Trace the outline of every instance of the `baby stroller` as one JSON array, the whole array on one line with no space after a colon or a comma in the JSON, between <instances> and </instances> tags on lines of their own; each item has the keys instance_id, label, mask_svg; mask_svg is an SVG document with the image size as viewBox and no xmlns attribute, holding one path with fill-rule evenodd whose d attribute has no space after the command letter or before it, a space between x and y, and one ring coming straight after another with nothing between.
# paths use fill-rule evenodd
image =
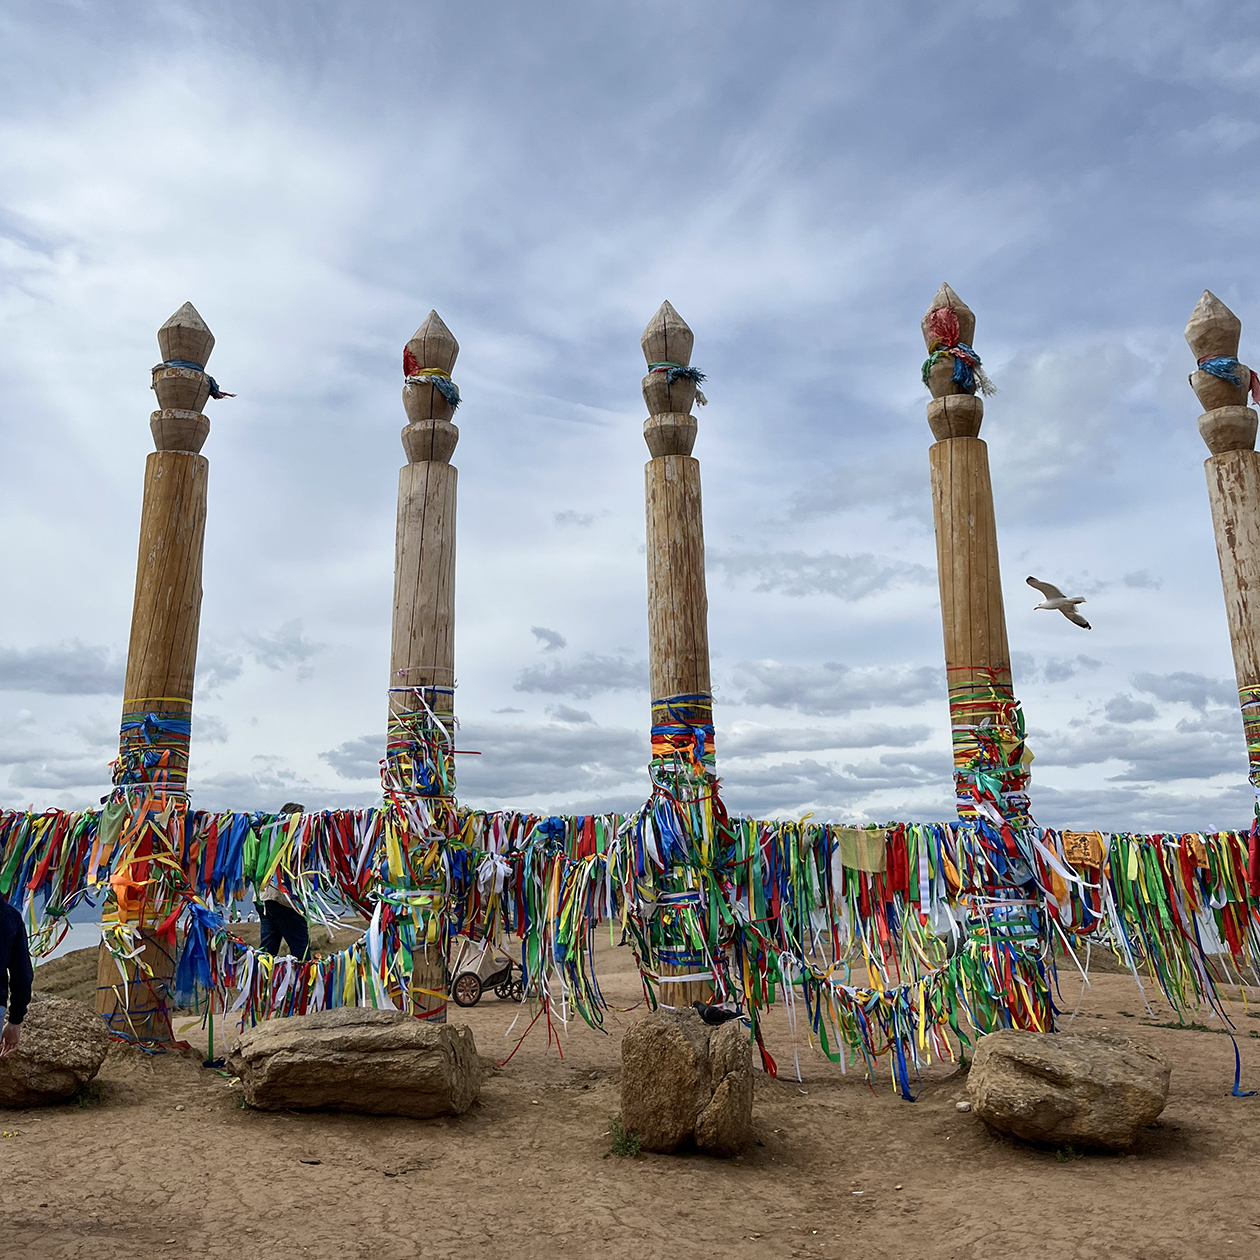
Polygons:
<instances>
[{"instance_id":1,"label":"baby stroller","mask_svg":"<svg viewBox=\"0 0 1260 1260\"><path fill-rule=\"evenodd\" d=\"M468 937L458 937L450 962L451 986L450 991L457 1005L464 1007L476 1006L486 989L492 989L499 998L519 1003L524 1000L523 977L518 966L508 954L495 948L485 941L476 941Z\"/></svg>"}]
</instances>

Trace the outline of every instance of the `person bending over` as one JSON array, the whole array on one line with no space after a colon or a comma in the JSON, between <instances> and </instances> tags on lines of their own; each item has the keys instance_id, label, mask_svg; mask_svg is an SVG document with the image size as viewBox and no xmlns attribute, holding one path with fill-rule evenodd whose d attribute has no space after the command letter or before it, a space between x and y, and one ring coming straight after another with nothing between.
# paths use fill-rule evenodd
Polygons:
<instances>
[{"instance_id":1,"label":"person bending over","mask_svg":"<svg viewBox=\"0 0 1260 1260\"><path fill-rule=\"evenodd\" d=\"M280 887L278 871L262 890L258 904L261 927L261 948L264 953L279 955L282 938L288 944L289 950L299 960L306 960L310 954L308 922L291 899ZM281 807L280 814L287 815L303 812L303 805L290 802Z\"/></svg>"},{"instance_id":2,"label":"person bending over","mask_svg":"<svg viewBox=\"0 0 1260 1260\"><path fill-rule=\"evenodd\" d=\"M0 1057L6 1057L19 1047L21 1035L21 1026L31 998L33 971L24 923L20 914L0 892L0 1030Z\"/></svg>"}]
</instances>

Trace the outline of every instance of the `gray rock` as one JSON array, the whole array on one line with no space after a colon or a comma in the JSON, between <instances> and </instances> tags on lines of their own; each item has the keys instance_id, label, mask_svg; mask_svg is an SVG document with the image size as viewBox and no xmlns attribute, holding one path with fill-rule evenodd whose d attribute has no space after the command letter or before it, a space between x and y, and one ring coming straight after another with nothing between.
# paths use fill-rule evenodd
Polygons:
<instances>
[{"instance_id":1,"label":"gray rock","mask_svg":"<svg viewBox=\"0 0 1260 1260\"><path fill-rule=\"evenodd\" d=\"M71 1097L97 1074L109 1049L110 1041L105 1024L89 1005L41 993L35 993L22 1025L19 1050L0 1060L0 1107L25 1107L60 1102Z\"/></svg>"},{"instance_id":2,"label":"gray rock","mask_svg":"<svg viewBox=\"0 0 1260 1260\"><path fill-rule=\"evenodd\" d=\"M753 1087L751 1049L748 1033L741 1023L732 1021L712 1030L709 1041L710 1078L715 1084L712 1099L696 1119L695 1141L698 1148L714 1155L729 1157L738 1154L752 1139L752 1113Z\"/></svg>"},{"instance_id":3,"label":"gray rock","mask_svg":"<svg viewBox=\"0 0 1260 1260\"><path fill-rule=\"evenodd\" d=\"M1158 1117L1166 1104L1171 1067L1144 1044L1108 1032L1045 1034L1009 1029L981 1038L968 1078L968 1090L974 1112L995 1129L1032 1142L1120 1150L1130 1148L1140 1131Z\"/></svg>"},{"instance_id":4,"label":"gray rock","mask_svg":"<svg viewBox=\"0 0 1260 1260\"><path fill-rule=\"evenodd\" d=\"M693 1011L657 1011L633 1023L622 1041L621 1116L623 1127L639 1136L642 1149L670 1154L689 1141L708 1153L724 1156L736 1155L750 1140L753 1096L751 1050L746 1028L737 1021L712 1029Z\"/></svg>"},{"instance_id":5,"label":"gray rock","mask_svg":"<svg viewBox=\"0 0 1260 1260\"><path fill-rule=\"evenodd\" d=\"M271 1020L245 1032L231 1052L227 1067L240 1077L248 1104L266 1110L327 1110L424 1118L465 1112L478 1097L483 1069L470 1028L421 1021L402 1012L346 1007L300 1016Z\"/></svg>"}]
</instances>

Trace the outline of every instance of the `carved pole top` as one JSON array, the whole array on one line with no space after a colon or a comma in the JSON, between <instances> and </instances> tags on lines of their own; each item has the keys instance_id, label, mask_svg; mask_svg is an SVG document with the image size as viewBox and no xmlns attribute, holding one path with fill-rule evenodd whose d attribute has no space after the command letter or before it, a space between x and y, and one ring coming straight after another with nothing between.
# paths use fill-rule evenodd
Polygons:
<instances>
[{"instance_id":1,"label":"carved pole top","mask_svg":"<svg viewBox=\"0 0 1260 1260\"><path fill-rule=\"evenodd\" d=\"M1238 317L1210 291L1205 290L1195 307L1185 328L1185 338L1197 360L1213 357L1236 357L1239 349L1242 325Z\"/></svg>"},{"instance_id":2,"label":"carved pole top","mask_svg":"<svg viewBox=\"0 0 1260 1260\"><path fill-rule=\"evenodd\" d=\"M459 344L436 310L432 310L407 343L406 349L414 360L414 367L420 370L436 370L447 373L452 372L459 352ZM404 367L408 375L419 374L412 370L413 365L405 362Z\"/></svg>"},{"instance_id":3,"label":"carved pole top","mask_svg":"<svg viewBox=\"0 0 1260 1260\"><path fill-rule=\"evenodd\" d=\"M954 311L959 325L958 340L968 345L973 344L976 320L973 312L952 289L947 283L942 283L921 322L921 329L927 349L932 350L933 342L941 338L932 316L938 310L949 308Z\"/></svg>"},{"instance_id":4,"label":"carved pole top","mask_svg":"<svg viewBox=\"0 0 1260 1260\"><path fill-rule=\"evenodd\" d=\"M698 388L705 378L703 373L691 366L694 337L692 331L669 301L664 301L643 332L640 343L649 369L642 382L643 396L649 415L644 427L644 437L654 458L670 455L691 455L698 427L691 411L694 404L705 405L707 401Z\"/></svg>"},{"instance_id":5,"label":"carved pole top","mask_svg":"<svg viewBox=\"0 0 1260 1260\"><path fill-rule=\"evenodd\" d=\"M158 329L157 338L164 363L174 360L196 363L204 368L215 345L215 337L191 302L186 302Z\"/></svg>"},{"instance_id":6,"label":"carved pole top","mask_svg":"<svg viewBox=\"0 0 1260 1260\"><path fill-rule=\"evenodd\" d=\"M641 346L648 365L665 362L684 367L689 366L694 344L694 336L691 329L667 299L661 305L646 327L641 338Z\"/></svg>"},{"instance_id":7,"label":"carved pole top","mask_svg":"<svg viewBox=\"0 0 1260 1260\"><path fill-rule=\"evenodd\" d=\"M1260 402L1260 382L1250 368L1239 362L1237 356L1242 328L1240 319L1210 291L1205 290L1195 307L1185 330L1185 338L1195 357L1197 369L1189 375L1189 382L1204 410L1198 421L1199 431L1213 455L1223 455L1233 451L1254 449L1258 420L1256 411L1247 406L1249 396Z\"/></svg>"},{"instance_id":8,"label":"carved pole top","mask_svg":"<svg viewBox=\"0 0 1260 1260\"><path fill-rule=\"evenodd\" d=\"M460 402L459 390L450 377L459 352L458 342L434 309L429 314L406 345L403 352L404 384L402 398L408 421L400 434L409 463L430 462L449 463L458 441L459 429L450 421Z\"/></svg>"}]
</instances>

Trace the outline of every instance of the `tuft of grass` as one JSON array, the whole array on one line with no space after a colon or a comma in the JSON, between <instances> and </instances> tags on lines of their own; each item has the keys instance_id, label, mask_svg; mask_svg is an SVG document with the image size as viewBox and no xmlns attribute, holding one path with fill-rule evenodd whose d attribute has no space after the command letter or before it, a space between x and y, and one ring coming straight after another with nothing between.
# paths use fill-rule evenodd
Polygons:
<instances>
[{"instance_id":1,"label":"tuft of grass","mask_svg":"<svg viewBox=\"0 0 1260 1260\"><path fill-rule=\"evenodd\" d=\"M84 1109L100 1105L103 1100L103 1088L100 1082L96 1080L91 1080L80 1087L72 1097L78 1107Z\"/></svg>"},{"instance_id":2,"label":"tuft of grass","mask_svg":"<svg viewBox=\"0 0 1260 1260\"><path fill-rule=\"evenodd\" d=\"M1209 1033L1230 1036L1228 1029L1210 1027L1200 1022L1174 1020L1159 1022L1147 1019L1141 1021L1145 1026L1159 1028Z\"/></svg>"},{"instance_id":3,"label":"tuft of grass","mask_svg":"<svg viewBox=\"0 0 1260 1260\"><path fill-rule=\"evenodd\" d=\"M1137 1018L1134 1014L1130 1012L1122 1010L1117 1011L1118 1015L1128 1018Z\"/></svg>"},{"instance_id":4,"label":"tuft of grass","mask_svg":"<svg viewBox=\"0 0 1260 1260\"><path fill-rule=\"evenodd\" d=\"M605 1153L604 1158L614 1155L625 1158L635 1158L639 1155L641 1147L641 1140L637 1134L630 1130L626 1129L619 1114L610 1118L610 1131L613 1140L609 1150Z\"/></svg>"},{"instance_id":5,"label":"tuft of grass","mask_svg":"<svg viewBox=\"0 0 1260 1260\"><path fill-rule=\"evenodd\" d=\"M1056 1151L1056 1160L1061 1163L1072 1162L1084 1158L1084 1152L1077 1150L1072 1144L1068 1144Z\"/></svg>"}]
</instances>

